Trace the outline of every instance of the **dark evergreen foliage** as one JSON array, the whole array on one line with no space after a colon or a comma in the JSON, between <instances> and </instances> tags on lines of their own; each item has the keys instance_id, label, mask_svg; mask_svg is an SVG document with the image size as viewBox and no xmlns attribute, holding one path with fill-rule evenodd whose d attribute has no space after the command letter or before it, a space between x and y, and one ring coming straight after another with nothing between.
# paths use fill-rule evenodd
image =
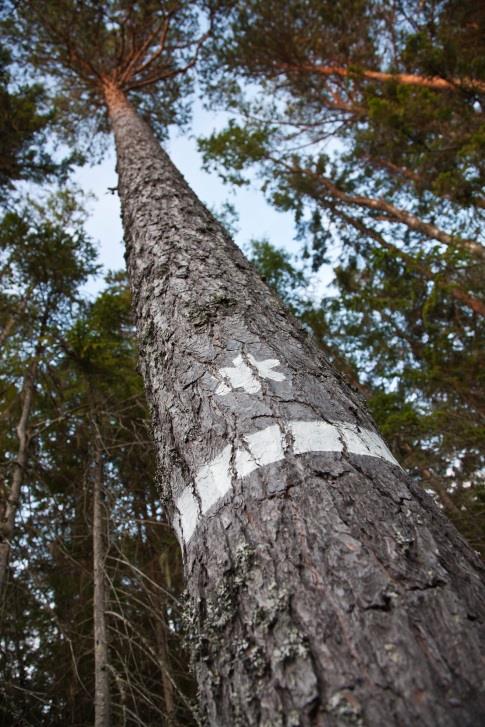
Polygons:
<instances>
[{"instance_id":1,"label":"dark evergreen foliage","mask_svg":"<svg viewBox=\"0 0 485 727\"><path fill-rule=\"evenodd\" d=\"M66 165L57 165L45 149L46 137L54 118L54 111L46 109L46 97L42 86L38 84L33 85L15 84L12 78L11 58L5 47L0 47L0 201L4 201L9 192L13 189L15 182L20 180L38 182L60 173L65 170Z\"/></svg>"},{"instance_id":2,"label":"dark evergreen foliage","mask_svg":"<svg viewBox=\"0 0 485 727\"><path fill-rule=\"evenodd\" d=\"M93 416L101 435L106 482L105 523L108 548L105 570L109 596L107 608L113 721L121 725L149 725L171 719L173 724L193 724L193 686L180 640L180 602L182 575L178 544L164 520L156 484L155 460L142 384L136 369L136 352L130 308L130 298L124 274L110 275L106 289L91 303L82 302L50 321L48 338L39 367L33 410L30 416L30 453L24 477L22 502L18 515L7 586L1 602L0 724L4 727L20 724L51 725L86 725L93 722L94 673L92 523L91 507L94 442ZM12 432L16 416L15 364L21 370L26 363L19 347L28 347L26 326L8 342L8 356L2 358L1 377L4 399L2 428ZM3 438L2 473L8 486L9 466L16 444L14 435Z\"/></svg>"}]
</instances>

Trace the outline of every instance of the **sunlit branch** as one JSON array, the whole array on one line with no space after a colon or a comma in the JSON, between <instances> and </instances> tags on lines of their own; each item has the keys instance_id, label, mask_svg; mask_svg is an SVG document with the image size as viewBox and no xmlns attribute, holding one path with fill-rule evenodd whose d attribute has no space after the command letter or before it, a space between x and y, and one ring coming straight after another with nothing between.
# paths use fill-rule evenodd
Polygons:
<instances>
[{"instance_id":1,"label":"sunlit branch","mask_svg":"<svg viewBox=\"0 0 485 727\"><path fill-rule=\"evenodd\" d=\"M416 74L402 73L390 73L365 69L354 70L344 66L330 65L323 65L307 63L296 64L286 63L276 63L272 66L280 72L315 73L329 77L336 76L344 78L362 78L383 83L391 81L402 84L430 88L436 90L456 91L463 88L473 90L481 93L485 92L485 82L472 78L454 78L450 80L436 76L424 76Z\"/></svg>"},{"instance_id":2,"label":"sunlit branch","mask_svg":"<svg viewBox=\"0 0 485 727\"><path fill-rule=\"evenodd\" d=\"M133 75L137 75L141 74L150 66L157 60L159 59L165 49L165 45L170 25L170 21L173 13L168 13L164 20L160 39L158 48L156 52L146 61L142 65L135 68Z\"/></svg>"},{"instance_id":3,"label":"sunlit branch","mask_svg":"<svg viewBox=\"0 0 485 727\"><path fill-rule=\"evenodd\" d=\"M137 49L134 49L126 65L119 74L118 79L121 86L123 86L125 82L131 78L136 69L137 65L144 56L161 30L160 24L157 25L152 32L148 34L146 38ZM162 32L162 38L163 36L163 30Z\"/></svg>"}]
</instances>

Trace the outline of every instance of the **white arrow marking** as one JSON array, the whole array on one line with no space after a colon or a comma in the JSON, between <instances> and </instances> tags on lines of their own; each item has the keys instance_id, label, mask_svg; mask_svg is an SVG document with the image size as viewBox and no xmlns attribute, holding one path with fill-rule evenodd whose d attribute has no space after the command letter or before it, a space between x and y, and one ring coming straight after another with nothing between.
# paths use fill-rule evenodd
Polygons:
<instances>
[{"instance_id":1,"label":"white arrow marking","mask_svg":"<svg viewBox=\"0 0 485 727\"><path fill-rule=\"evenodd\" d=\"M285 459L285 443L282 431L278 425L272 425L264 429L245 436L244 447L236 449L232 458L232 446L228 445L209 463L201 467L195 479L194 487L186 487L176 501L176 507L179 514L175 519L174 525L182 540L188 543L194 532L200 518L232 488L232 477L242 479L258 468ZM288 427L293 439L293 453L298 455L310 452L342 452L379 458L400 466L378 434L370 430L360 428L354 424L341 422L307 421L295 420L288 423Z\"/></svg>"},{"instance_id":2,"label":"white arrow marking","mask_svg":"<svg viewBox=\"0 0 485 727\"><path fill-rule=\"evenodd\" d=\"M219 374L230 382L230 386L225 383L220 383L216 390L216 394L223 395L230 393L232 389L242 388L248 393L256 393L260 391L261 385L251 368L243 358L242 355L238 355L233 361L234 367L224 367L218 370ZM247 358L258 373L261 378L277 381L283 381L286 377L281 373L272 370L281 364L277 359L268 359L261 361L257 361L251 354L247 354Z\"/></svg>"}]
</instances>

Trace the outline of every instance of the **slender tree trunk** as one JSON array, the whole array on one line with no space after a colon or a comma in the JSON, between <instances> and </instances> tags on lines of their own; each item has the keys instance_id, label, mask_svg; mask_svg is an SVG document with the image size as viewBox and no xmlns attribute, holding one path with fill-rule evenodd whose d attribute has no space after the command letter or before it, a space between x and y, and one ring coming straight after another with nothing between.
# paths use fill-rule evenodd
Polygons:
<instances>
[{"instance_id":1,"label":"slender tree trunk","mask_svg":"<svg viewBox=\"0 0 485 727\"><path fill-rule=\"evenodd\" d=\"M150 578L156 586L150 590L150 600L155 610L159 615L156 621L155 626L157 654L160 666L162 689L164 699L166 716L166 727L173 727L175 723L176 700L173 680L171 676L172 671L168 641L168 630L165 613L166 605L166 597L163 592L166 588L160 562L160 538L156 536L153 525L147 524L147 547L150 553ZM144 516L147 523L149 519L147 508L144 502Z\"/></svg>"},{"instance_id":2,"label":"slender tree trunk","mask_svg":"<svg viewBox=\"0 0 485 727\"><path fill-rule=\"evenodd\" d=\"M102 453L98 435L96 434L96 445L93 484L93 523L92 527L93 543L93 557L94 591L93 603L94 615L94 633L95 647L94 651L95 669L95 727L110 727L110 703L108 653L106 620L105 545L103 508L104 510L104 490Z\"/></svg>"},{"instance_id":3,"label":"slender tree trunk","mask_svg":"<svg viewBox=\"0 0 485 727\"><path fill-rule=\"evenodd\" d=\"M203 711L208 725L403 725L478 725L485 713L479 636L485 604L481 562L423 492L407 478L380 439L360 397L350 389L261 280L224 231L195 196L144 123L117 89L106 87L106 96L117 144L119 184L129 269L141 354L141 365L153 414L165 502L179 534L184 552L188 595L187 615Z\"/></svg>"},{"instance_id":4,"label":"slender tree trunk","mask_svg":"<svg viewBox=\"0 0 485 727\"><path fill-rule=\"evenodd\" d=\"M6 502L2 512L3 516L0 525L0 597L5 587L7 572L10 557L11 543L14 531L16 515L20 501L22 483L27 462L29 442L30 438L28 428L28 423L32 406L38 361L38 357L36 354L30 365L23 383L21 415L16 428L18 443L17 455L13 465L13 472L10 487L6 495Z\"/></svg>"},{"instance_id":5,"label":"slender tree trunk","mask_svg":"<svg viewBox=\"0 0 485 727\"><path fill-rule=\"evenodd\" d=\"M4 326L0 332L0 350L3 349L5 341L8 337L12 331L16 322L16 316L10 316L7 320Z\"/></svg>"},{"instance_id":6,"label":"slender tree trunk","mask_svg":"<svg viewBox=\"0 0 485 727\"><path fill-rule=\"evenodd\" d=\"M167 642L167 626L164 612L165 610L165 604L160 590L153 594L159 613L159 617L156 622L155 626L156 632L157 652L160 665L162 685L166 714L166 727L173 727L175 715L175 696L173 682L171 678L171 668L170 659ZM160 581L159 573L154 574L156 584Z\"/></svg>"},{"instance_id":7,"label":"slender tree trunk","mask_svg":"<svg viewBox=\"0 0 485 727\"><path fill-rule=\"evenodd\" d=\"M33 401L38 365L44 349L44 338L51 309L52 298L48 296L40 321L39 334L34 353L27 372L24 378L21 397L22 401L21 414L16 429L18 444L17 456L13 464L13 472L11 484L7 494L5 505L0 511L1 515L0 522L0 598L6 583L6 578L11 549L11 541L14 533L16 513L19 507L23 477L27 462L30 437L28 426ZM25 310L25 301L21 306L21 311ZM31 290L29 286L27 293Z\"/></svg>"}]
</instances>

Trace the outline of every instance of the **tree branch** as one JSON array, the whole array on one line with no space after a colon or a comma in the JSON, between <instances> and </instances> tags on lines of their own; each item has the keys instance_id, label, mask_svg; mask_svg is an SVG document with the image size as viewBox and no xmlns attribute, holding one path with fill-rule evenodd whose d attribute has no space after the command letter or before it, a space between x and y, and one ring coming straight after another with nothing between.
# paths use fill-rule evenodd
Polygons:
<instances>
[{"instance_id":1,"label":"tree branch","mask_svg":"<svg viewBox=\"0 0 485 727\"><path fill-rule=\"evenodd\" d=\"M435 239L448 246L460 246L472 255L485 259L485 247L477 241L449 234L435 225L422 220L413 214L399 208L382 198L370 198L365 196L348 194L339 188L327 178L308 169L302 170L294 167L294 171L312 175L335 197L344 203L369 209L381 211L386 213L385 221L402 223L410 229L421 233L431 239Z\"/></svg>"},{"instance_id":2,"label":"tree branch","mask_svg":"<svg viewBox=\"0 0 485 727\"><path fill-rule=\"evenodd\" d=\"M469 294L465 291L456 283L452 281L447 282L443 281L424 265L416 260L412 255L401 250L396 246L389 242L375 230L367 226L363 222L352 217L341 210L335 210L336 214L348 224L352 226L362 234L372 238L382 247L405 262L408 267L415 270L427 279L432 281L439 288L449 293L457 300L471 309L475 313L485 317L485 304L480 300Z\"/></svg>"},{"instance_id":3,"label":"tree branch","mask_svg":"<svg viewBox=\"0 0 485 727\"><path fill-rule=\"evenodd\" d=\"M137 49L134 49L126 66L121 72L118 77L118 81L122 87L133 75L135 71L136 65L143 57L163 26L163 22L162 24L157 24L156 28L150 33L147 36L145 40Z\"/></svg>"},{"instance_id":4,"label":"tree branch","mask_svg":"<svg viewBox=\"0 0 485 727\"><path fill-rule=\"evenodd\" d=\"M170 11L167 15L163 22L159 44L157 51L144 63L139 67L135 68L133 75L134 76L142 73L160 57L163 52L169 29L170 25L170 21L174 11Z\"/></svg>"},{"instance_id":5,"label":"tree branch","mask_svg":"<svg viewBox=\"0 0 485 727\"><path fill-rule=\"evenodd\" d=\"M467 77L461 78L454 78L450 80L437 76L425 76L407 73L391 73L366 69L358 70L352 70L345 66L312 64L308 63L295 64L289 63L274 63L273 68L284 72L315 73L329 77L336 76L343 78L361 78L382 83L392 81L405 85L417 86L439 90L456 91L463 88L482 93L485 93L485 82L477 79Z\"/></svg>"}]
</instances>

